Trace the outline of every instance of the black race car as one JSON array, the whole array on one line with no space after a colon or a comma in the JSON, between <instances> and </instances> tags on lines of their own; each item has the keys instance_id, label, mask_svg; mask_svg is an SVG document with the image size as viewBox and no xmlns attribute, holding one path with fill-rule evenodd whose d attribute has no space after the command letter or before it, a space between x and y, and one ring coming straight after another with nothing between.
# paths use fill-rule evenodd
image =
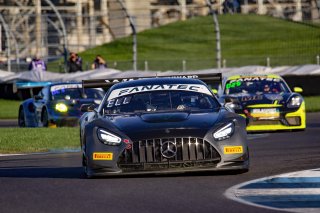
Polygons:
<instances>
[{"instance_id":1,"label":"black race car","mask_svg":"<svg viewBox=\"0 0 320 213\"><path fill-rule=\"evenodd\" d=\"M83 114L80 109L81 105L84 104L100 103L105 93L102 89L95 89L93 88L86 90L84 94L82 88L82 83L55 83L46 86L35 96L26 100L20 105L19 110L18 123L20 127L45 127L68 126L74 126L79 124L79 117Z\"/></svg>"},{"instance_id":2,"label":"black race car","mask_svg":"<svg viewBox=\"0 0 320 213\"><path fill-rule=\"evenodd\" d=\"M249 167L249 158L246 134L246 122L244 118L228 110L221 105L204 82L197 79L173 78L149 78L124 82L116 84L110 88L99 106L93 110L93 106L84 105L82 110L89 110L80 118L80 138L83 158L82 162L87 176L130 174L142 173L207 171L212 170L230 170L247 171ZM84 82L84 87L99 86L99 83Z\"/></svg>"}]
</instances>

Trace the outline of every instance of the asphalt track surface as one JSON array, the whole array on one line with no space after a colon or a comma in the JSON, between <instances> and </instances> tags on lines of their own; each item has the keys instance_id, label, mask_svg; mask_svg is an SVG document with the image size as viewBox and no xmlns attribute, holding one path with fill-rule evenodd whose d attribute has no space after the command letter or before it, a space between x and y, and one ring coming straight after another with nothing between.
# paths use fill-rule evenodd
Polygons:
<instances>
[{"instance_id":1,"label":"asphalt track surface","mask_svg":"<svg viewBox=\"0 0 320 213\"><path fill-rule=\"evenodd\" d=\"M0 120L0 128L9 127L18 127L18 120L16 119L7 119L5 120Z\"/></svg>"},{"instance_id":2,"label":"asphalt track surface","mask_svg":"<svg viewBox=\"0 0 320 213\"><path fill-rule=\"evenodd\" d=\"M197 174L163 175L120 177L89 179L84 178L81 166L81 157L80 153L22 155L18 156L0 156L0 212L139 212L244 212L248 213L255 212L275 212L277 211L251 206L236 202L225 197L224 194L227 189L237 184L263 177L302 170L320 168L320 113L312 113L307 116L307 130L303 132L286 132L251 136L249 144L251 159L251 170L247 173L239 174L215 172Z\"/></svg>"}]
</instances>

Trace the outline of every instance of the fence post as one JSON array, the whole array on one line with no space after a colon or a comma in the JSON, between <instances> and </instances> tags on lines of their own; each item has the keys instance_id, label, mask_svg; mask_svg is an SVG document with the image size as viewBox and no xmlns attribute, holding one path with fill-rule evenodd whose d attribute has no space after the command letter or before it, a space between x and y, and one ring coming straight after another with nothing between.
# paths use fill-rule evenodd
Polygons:
<instances>
[{"instance_id":1,"label":"fence post","mask_svg":"<svg viewBox=\"0 0 320 213\"><path fill-rule=\"evenodd\" d=\"M320 56L318 54L316 58L317 62L317 65L320 65Z\"/></svg>"},{"instance_id":2,"label":"fence post","mask_svg":"<svg viewBox=\"0 0 320 213\"><path fill-rule=\"evenodd\" d=\"M145 63L145 71L148 71L149 70L148 65L148 61L143 62Z\"/></svg>"},{"instance_id":3,"label":"fence post","mask_svg":"<svg viewBox=\"0 0 320 213\"><path fill-rule=\"evenodd\" d=\"M133 55L133 70L136 71L137 69L137 38L136 27L133 18L128 12L127 8L126 8L124 3L123 0L117 0L120 4L128 20L132 31L133 42L132 46L133 45L132 49Z\"/></svg>"},{"instance_id":4,"label":"fence post","mask_svg":"<svg viewBox=\"0 0 320 213\"><path fill-rule=\"evenodd\" d=\"M223 68L226 68L226 61L227 63L226 59L223 59Z\"/></svg>"},{"instance_id":5,"label":"fence post","mask_svg":"<svg viewBox=\"0 0 320 213\"><path fill-rule=\"evenodd\" d=\"M11 53L10 38L9 34L9 30L8 26L3 17L1 13L0 15L0 20L3 25L5 31L6 37L7 41L6 39L7 45L7 58L8 72L11 72L11 58L10 60Z\"/></svg>"},{"instance_id":6,"label":"fence post","mask_svg":"<svg viewBox=\"0 0 320 213\"><path fill-rule=\"evenodd\" d=\"M268 56L266 59L267 67L270 67L270 58Z\"/></svg>"},{"instance_id":7,"label":"fence post","mask_svg":"<svg viewBox=\"0 0 320 213\"><path fill-rule=\"evenodd\" d=\"M216 60L217 68L220 69L221 67L221 52L220 35L220 29L218 20L216 12L213 8L212 4L210 0L206 0L206 4L208 8L210 13L212 16L214 24L214 29L216 37Z\"/></svg>"},{"instance_id":8,"label":"fence post","mask_svg":"<svg viewBox=\"0 0 320 213\"><path fill-rule=\"evenodd\" d=\"M115 69L117 66L117 61L114 61L113 65Z\"/></svg>"},{"instance_id":9,"label":"fence post","mask_svg":"<svg viewBox=\"0 0 320 213\"><path fill-rule=\"evenodd\" d=\"M182 67L183 71L186 71L186 61L184 59L182 62Z\"/></svg>"}]
</instances>

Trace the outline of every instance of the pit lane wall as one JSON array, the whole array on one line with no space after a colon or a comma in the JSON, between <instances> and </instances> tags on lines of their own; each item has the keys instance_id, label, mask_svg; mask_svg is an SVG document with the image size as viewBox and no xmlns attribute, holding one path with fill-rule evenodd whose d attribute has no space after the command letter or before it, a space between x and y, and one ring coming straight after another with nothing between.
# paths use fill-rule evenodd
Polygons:
<instances>
[{"instance_id":1,"label":"pit lane wall","mask_svg":"<svg viewBox=\"0 0 320 213\"><path fill-rule=\"evenodd\" d=\"M28 71L17 73L8 72L4 71L0 71L0 98L11 99L18 99L22 100L30 97L38 93L45 84L51 82L81 82L82 80L99 79L142 77L177 75L190 75L197 74L222 73L223 77L240 74L279 74L285 79L291 88L296 86L304 88L302 95L307 96L311 96L320 95L319 83L320 83L320 65L302 65L300 66L283 66L279 67L249 66L234 68L210 69L180 72L176 71L168 71L164 72L158 71L134 71L130 70L126 71L121 71L113 69L108 69L90 70L82 72L70 73L58 73L48 72ZM29 85L25 85L23 88L19 87L19 82L38 82Z\"/></svg>"}]
</instances>

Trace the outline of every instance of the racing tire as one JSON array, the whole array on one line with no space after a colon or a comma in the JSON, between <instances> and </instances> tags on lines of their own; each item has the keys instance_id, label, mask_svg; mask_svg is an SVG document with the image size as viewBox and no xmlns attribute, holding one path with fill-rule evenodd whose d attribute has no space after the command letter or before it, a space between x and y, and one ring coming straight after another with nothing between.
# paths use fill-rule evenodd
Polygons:
<instances>
[{"instance_id":1,"label":"racing tire","mask_svg":"<svg viewBox=\"0 0 320 213\"><path fill-rule=\"evenodd\" d=\"M46 109L43 109L43 110L41 114L41 119L43 128L44 127L48 127L49 126L49 122L48 113Z\"/></svg>"},{"instance_id":2,"label":"racing tire","mask_svg":"<svg viewBox=\"0 0 320 213\"><path fill-rule=\"evenodd\" d=\"M20 107L19 112L18 119L18 123L19 127L26 127L25 118L23 107Z\"/></svg>"},{"instance_id":3,"label":"racing tire","mask_svg":"<svg viewBox=\"0 0 320 213\"><path fill-rule=\"evenodd\" d=\"M84 154L82 154L82 163L84 174L86 178L91 179L92 177L93 176L89 174L88 169L86 158Z\"/></svg>"}]
</instances>

